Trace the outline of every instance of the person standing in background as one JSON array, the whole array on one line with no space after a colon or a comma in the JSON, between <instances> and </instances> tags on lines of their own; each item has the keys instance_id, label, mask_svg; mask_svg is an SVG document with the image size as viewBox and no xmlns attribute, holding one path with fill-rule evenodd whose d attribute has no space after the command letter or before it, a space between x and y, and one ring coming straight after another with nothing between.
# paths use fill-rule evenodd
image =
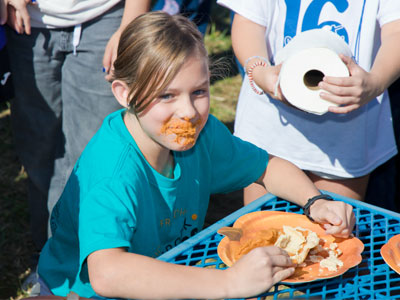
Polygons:
<instances>
[{"instance_id":1,"label":"person standing in background","mask_svg":"<svg viewBox=\"0 0 400 300\"><path fill-rule=\"evenodd\" d=\"M370 172L397 153L387 89L400 75L400 55L396 48L400 40L400 1L350 1L342 0L320 1L307 0L287 1L283 0L270 2L258 0L244 1L219 0L218 3L229 8L235 12L232 30L232 41L235 54L247 71L251 69L253 77L246 76L243 82L236 115L235 130L236 135L294 163L306 172L318 188L356 199L364 199ZM341 57L352 75L348 78L330 77L326 76L319 84L322 99L338 103L340 107L330 107L329 112L321 116L310 114L284 104L282 93L274 94L281 65L274 65L274 56L299 33L316 28L321 28L332 31L342 37L354 53L354 61L349 57ZM244 197L247 204L267 192L252 185L245 189ZM252 89L251 82L257 89L258 93Z\"/></svg>"},{"instance_id":2,"label":"person standing in background","mask_svg":"<svg viewBox=\"0 0 400 300\"><path fill-rule=\"evenodd\" d=\"M33 3L25 0L11 0L6 2L8 10L7 21L10 27L7 28L8 48L15 92L15 96L11 104L11 119L16 151L28 175L28 196L32 236L38 253L48 238L48 216L62 192L68 176L76 160L89 140L100 126L105 116L121 107L113 100L109 82L104 79L103 66L108 69L116 50L120 33L131 20L149 9L150 0L137 1L129 0L125 2L119 0L61 1L38 0Z\"/></svg>"}]
</instances>

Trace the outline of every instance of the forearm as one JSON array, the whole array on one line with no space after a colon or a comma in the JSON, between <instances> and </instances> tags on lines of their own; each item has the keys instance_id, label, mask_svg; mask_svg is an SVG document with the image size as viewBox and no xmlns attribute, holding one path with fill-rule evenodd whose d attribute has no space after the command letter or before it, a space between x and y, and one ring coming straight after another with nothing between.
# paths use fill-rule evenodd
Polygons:
<instances>
[{"instance_id":1,"label":"forearm","mask_svg":"<svg viewBox=\"0 0 400 300\"><path fill-rule=\"evenodd\" d=\"M236 13L232 27L232 45L236 56L244 68L248 70L252 65L258 61L262 61L269 60L269 56L266 44L265 37L266 28L251 21L237 14ZM283 100L283 96L281 95L280 91L276 91L276 82L277 82L280 70L280 66L267 66L258 66L252 69L252 78L258 87L273 98L280 100Z\"/></svg>"},{"instance_id":2,"label":"forearm","mask_svg":"<svg viewBox=\"0 0 400 300\"><path fill-rule=\"evenodd\" d=\"M299 205L302 207L306 204L307 200L315 196L321 194L304 172L291 163L278 157L271 156L266 171L263 176L259 179L259 183L264 184L264 185L268 191L277 196Z\"/></svg>"},{"instance_id":3,"label":"forearm","mask_svg":"<svg viewBox=\"0 0 400 300\"><path fill-rule=\"evenodd\" d=\"M201 299L220 299L229 297L224 288L225 284L225 275L223 270L210 269L177 265L160 261L149 257L128 253L121 249L109 249L95 252L89 256L88 262L89 274L91 283L96 293L106 297L111 297L143 299L186 299L190 298Z\"/></svg>"},{"instance_id":4,"label":"forearm","mask_svg":"<svg viewBox=\"0 0 400 300\"><path fill-rule=\"evenodd\" d=\"M125 3L124 11L120 26L120 30L122 30L134 19L140 15L144 13L149 11L151 3L151 0L126 0Z\"/></svg>"},{"instance_id":5,"label":"forearm","mask_svg":"<svg viewBox=\"0 0 400 300\"><path fill-rule=\"evenodd\" d=\"M400 20L383 25L382 29L381 36L382 43L380 48L375 59L373 66L370 72L374 77L378 79L377 82L378 88L377 95L381 94L384 90L388 88L400 75L400 53L398 50L398 46L400 43Z\"/></svg>"},{"instance_id":6,"label":"forearm","mask_svg":"<svg viewBox=\"0 0 400 300\"><path fill-rule=\"evenodd\" d=\"M237 14L236 14L233 21L231 39L232 37L232 45L235 55L241 64L244 66L245 61L250 57L255 56L260 56L268 58L268 53L265 41L265 34L266 28L251 21Z\"/></svg>"}]
</instances>

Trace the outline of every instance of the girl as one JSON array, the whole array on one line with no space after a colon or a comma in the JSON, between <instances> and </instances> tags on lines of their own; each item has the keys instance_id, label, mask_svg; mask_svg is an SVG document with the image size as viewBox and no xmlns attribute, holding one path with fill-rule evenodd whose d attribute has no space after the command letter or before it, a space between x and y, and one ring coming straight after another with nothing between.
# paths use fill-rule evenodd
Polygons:
<instances>
[{"instance_id":1,"label":"girl","mask_svg":"<svg viewBox=\"0 0 400 300\"><path fill-rule=\"evenodd\" d=\"M236 190L255 182L266 186L272 193L303 206L307 200L317 195L324 198L306 176L295 166L276 157L271 157L264 151L231 135L227 128L209 113L209 82L208 57L202 41L202 36L193 24L186 18L159 12L152 12L139 17L124 30L119 45L112 90L119 103L126 108L108 116L77 162L64 191L52 214L52 236L43 249L39 264L39 275L44 291L47 287L54 294L64 296L73 291L83 297L132 298L235 298L253 296L266 290L279 281L293 274L294 268L287 254L279 248L269 247L255 249L227 270L206 269L170 264L153 259L202 229L210 194ZM345 203L321 199L311 206L311 217L323 224L329 233L345 237L349 235L354 225L354 215L351 207Z\"/></svg>"}]
</instances>

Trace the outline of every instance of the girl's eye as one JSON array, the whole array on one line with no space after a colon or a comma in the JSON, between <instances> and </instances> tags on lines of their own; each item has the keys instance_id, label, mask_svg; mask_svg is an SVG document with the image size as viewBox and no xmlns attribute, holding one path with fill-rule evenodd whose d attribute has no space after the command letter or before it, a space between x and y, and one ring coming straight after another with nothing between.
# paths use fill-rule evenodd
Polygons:
<instances>
[{"instance_id":1,"label":"girl's eye","mask_svg":"<svg viewBox=\"0 0 400 300\"><path fill-rule=\"evenodd\" d=\"M171 94L163 94L158 97L162 100L169 100L173 98L173 95Z\"/></svg>"},{"instance_id":2,"label":"girl's eye","mask_svg":"<svg viewBox=\"0 0 400 300\"><path fill-rule=\"evenodd\" d=\"M204 89L200 89L193 92L193 94L197 96L199 96L204 95L207 91Z\"/></svg>"}]
</instances>

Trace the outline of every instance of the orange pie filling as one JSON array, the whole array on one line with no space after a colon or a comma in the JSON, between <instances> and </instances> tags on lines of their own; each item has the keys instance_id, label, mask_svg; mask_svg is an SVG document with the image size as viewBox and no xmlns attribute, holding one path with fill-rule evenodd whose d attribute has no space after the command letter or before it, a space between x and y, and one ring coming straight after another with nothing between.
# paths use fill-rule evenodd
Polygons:
<instances>
[{"instance_id":1,"label":"orange pie filling","mask_svg":"<svg viewBox=\"0 0 400 300\"><path fill-rule=\"evenodd\" d=\"M336 243L331 243L328 248L322 247L320 243L322 241L315 232L311 231L311 230L299 227L283 226L282 230L273 228L265 230L258 231L254 239L250 239L241 244L235 256L236 260L249 252L256 247L271 246L273 245L279 247L287 252L294 263L301 267L306 265L306 260L312 263L319 263L321 273L323 268L326 268L330 271L336 271L339 267L343 266L343 262L338 257L342 254Z\"/></svg>"},{"instance_id":2,"label":"orange pie filling","mask_svg":"<svg viewBox=\"0 0 400 300\"><path fill-rule=\"evenodd\" d=\"M184 118L183 121L177 118L173 118L168 121L163 125L161 129L161 133L165 135L169 135L174 134L175 136L174 142L184 146L190 145L195 143L197 128L201 123L201 119L194 123L190 122L189 118Z\"/></svg>"}]
</instances>

